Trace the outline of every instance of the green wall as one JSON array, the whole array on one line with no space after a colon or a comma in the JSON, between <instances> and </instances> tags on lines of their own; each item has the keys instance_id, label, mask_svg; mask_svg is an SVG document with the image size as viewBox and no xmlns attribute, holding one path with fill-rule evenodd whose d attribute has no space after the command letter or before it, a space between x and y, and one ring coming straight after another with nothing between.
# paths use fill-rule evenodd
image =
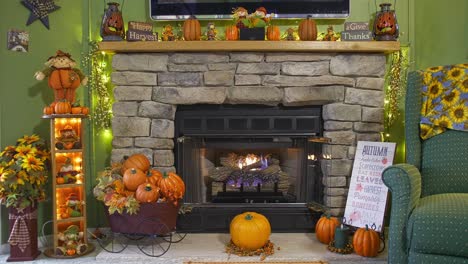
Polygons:
<instances>
[{"instance_id":1,"label":"green wall","mask_svg":"<svg viewBox=\"0 0 468 264\"><path fill-rule=\"evenodd\" d=\"M35 72L43 69L45 61L59 49L70 53L75 60L79 63L82 49L82 22L83 10L81 1L56 1L61 8L49 15L50 30L46 29L44 25L38 20L26 27L26 22L30 13L19 1L2 1L2 8L0 8L0 108L0 146L3 150L5 146L15 144L17 139L25 134L37 133L43 138L49 140L49 121L41 119L43 107L53 101L53 94L46 81L39 82L33 77ZM8 51L6 45L7 31L10 29L26 30L30 33L29 53ZM51 199L39 205L39 224L51 219ZM8 227L6 209L2 207L1 212L2 244L7 240ZM79 97L83 97L83 88L78 89Z\"/></svg>"},{"instance_id":2,"label":"green wall","mask_svg":"<svg viewBox=\"0 0 468 264\"><path fill-rule=\"evenodd\" d=\"M39 82L33 78L34 72L43 68L43 63L59 49L70 53L78 63L81 59L81 54L88 51L88 37L100 41L99 30L104 7L104 1L83 0L79 1L54 1L62 8L48 15L51 29L47 30L39 20L28 26L24 26L30 12L17 1L2 1L3 5L0 11L0 39L5 40L8 29L20 29L30 31L30 49L28 53L6 51L6 41L0 41L0 135L0 148L15 143L16 139L24 134L36 133L45 138L49 137L48 120L41 120L42 108L53 100L53 95L45 81ZM413 68L422 68L432 65L446 64L467 61L468 34L461 34L467 31L468 17L462 12L466 12L468 2L464 0L450 0L442 5L436 0L410 0L397 2L396 11L402 35L400 39L402 44L411 46L412 53ZM94 129L93 125L88 125L88 142L89 156L87 160L88 226L103 226L105 222L102 208L94 199L91 191L96 173L109 165L110 141L105 135ZM123 7L124 21L151 21L148 17L148 0L126 1ZM374 0L351 0L351 15L348 21L370 21L376 9ZM40 204L40 225L51 218L51 201ZM344 20L320 20L318 30L324 32L328 24L334 25L336 31L342 31ZM1 211L1 220L2 236L0 242L5 244L8 226L4 206ZM88 105L92 104L87 88L81 87L78 91L80 99ZM393 133L395 141L401 140L403 121L399 120ZM282 29L296 25L297 21L281 20ZM163 22L155 23L155 30L161 33ZM215 22L220 32L227 22Z\"/></svg>"}]
</instances>

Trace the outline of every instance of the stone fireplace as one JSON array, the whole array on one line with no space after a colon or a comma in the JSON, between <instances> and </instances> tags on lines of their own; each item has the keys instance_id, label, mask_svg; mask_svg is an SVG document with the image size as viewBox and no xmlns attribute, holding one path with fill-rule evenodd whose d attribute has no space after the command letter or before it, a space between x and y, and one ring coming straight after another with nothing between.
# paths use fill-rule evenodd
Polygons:
<instances>
[{"instance_id":1,"label":"stone fireplace","mask_svg":"<svg viewBox=\"0 0 468 264\"><path fill-rule=\"evenodd\" d=\"M322 188L319 198L312 199L329 207L333 215L343 215L355 149L357 141L380 141L384 117L384 94L383 89L386 58L384 53L325 53L269 52L200 52L196 53L168 52L166 53L120 53L115 55L112 62L113 68L112 81L115 85L112 126L114 134L112 156L112 162L121 160L123 156L135 153L143 153L151 160L153 167L163 171L173 171L180 167L177 151L179 143L175 128L175 120L177 108L201 105L252 106L284 108L319 107L322 120L320 125L322 130L314 135L303 133L303 138L316 136L328 138L332 141L319 147L322 151L330 154L327 171L320 176ZM277 206L276 212L279 216L288 214L283 207ZM291 207L307 212L306 206L297 203ZM230 213L238 212L242 208L232 206L222 206L231 209ZM308 220L303 220L296 230L305 229ZM186 181L191 175L181 175ZM199 204L201 209L211 206ZM262 204L255 204L253 208L260 208ZM222 223L219 228L224 227L226 223Z\"/></svg>"}]
</instances>

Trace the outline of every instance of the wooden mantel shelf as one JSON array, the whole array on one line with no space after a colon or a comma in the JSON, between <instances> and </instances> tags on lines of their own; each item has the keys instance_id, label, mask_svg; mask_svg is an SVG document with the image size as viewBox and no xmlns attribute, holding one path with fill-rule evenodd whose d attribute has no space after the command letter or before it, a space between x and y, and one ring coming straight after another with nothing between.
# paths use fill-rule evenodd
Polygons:
<instances>
[{"instance_id":1,"label":"wooden mantel shelf","mask_svg":"<svg viewBox=\"0 0 468 264\"><path fill-rule=\"evenodd\" d=\"M103 51L119 53L148 52L229 52L233 51L276 52L336 52L359 53L388 53L400 50L400 43L395 41L379 41L345 42L340 41L336 42L318 41L187 41L155 42L147 41L145 42L110 41L99 43L99 49Z\"/></svg>"}]
</instances>

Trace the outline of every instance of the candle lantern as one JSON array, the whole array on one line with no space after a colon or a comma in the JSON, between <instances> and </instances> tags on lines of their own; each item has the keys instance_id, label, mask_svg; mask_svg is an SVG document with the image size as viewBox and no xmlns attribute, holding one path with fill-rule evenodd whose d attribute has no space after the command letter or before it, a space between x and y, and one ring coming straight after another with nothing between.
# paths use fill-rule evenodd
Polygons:
<instances>
[{"instance_id":1,"label":"candle lantern","mask_svg":"<svg viewBox=\"0 0 468 264\"><path fill-rule=\"evenodd\" d=\"M100 34L104 41L119 41L124 40L125 36L124 24L122 14L118 7L119 7L119 3L112 2L108 3L107 2L108 8L104 13L101 28Z\"/></svg>"},{"instance_id":2,"label":"candle lantern","mask_svg":"<svg viewBox=\"0 0 468 264\"><path fill-rule=\"evenodd\" d=\"M396 16L395 11L390 9L391 5L389 2L380 4L381 9L378 13L377 11L374 22L373 33L375 40L384 41L394 41L398 39L399 33L399 28Z\"/></svg>"},{"instance_id":3,"label":"candle lantern","mask_svg":"<svg viewBox=\"0 0 468 264\"><path fill-rule=\"evenodd\" d=\"M345 249L349 241L349 233L350 229L342 224L341 225L336 227L335 232L335 237L334 235L335 242L334 246L338 249Z\"/></svg>"}]
</instances>

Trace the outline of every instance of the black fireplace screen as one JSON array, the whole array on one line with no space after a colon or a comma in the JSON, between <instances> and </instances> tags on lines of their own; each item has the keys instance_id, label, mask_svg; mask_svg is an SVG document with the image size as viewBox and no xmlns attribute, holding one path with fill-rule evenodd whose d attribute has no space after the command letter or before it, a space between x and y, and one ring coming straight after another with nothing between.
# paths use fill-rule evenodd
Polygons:
<instances>
[{"instance_id":1,"label":"black fireplace screen","mask_svg":"<svg viewBox=\"0 0 468 264\"><path fill-rule=\"evenodd\" d=\"M190 203L237 203L295 203L320 202L323 195L321 180L322 176L318 160L322 147L320 140L322 134L321 107L298 107L238 106L214 105L206 106L198 105L194 106L179 106L176 116L176 169L182 176L187 186L187 191L183 201Z\"/></svg>"}]
</instances>

